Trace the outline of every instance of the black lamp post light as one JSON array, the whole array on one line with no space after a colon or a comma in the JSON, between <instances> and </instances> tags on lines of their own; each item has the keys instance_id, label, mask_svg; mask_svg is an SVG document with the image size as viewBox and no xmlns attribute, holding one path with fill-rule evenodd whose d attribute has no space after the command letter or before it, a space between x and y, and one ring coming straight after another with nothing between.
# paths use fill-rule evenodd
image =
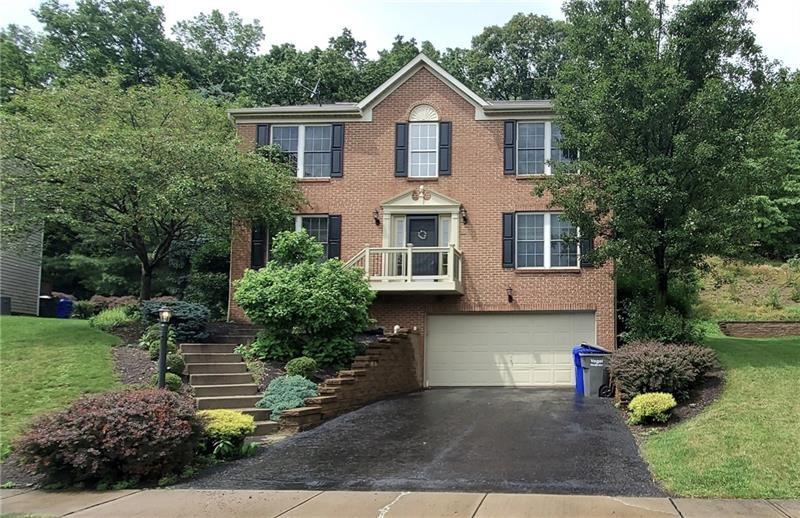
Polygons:
<instances>
[{"instance_id":1,"label":"black lamp post light","mask_svg":"<svg viewBox=\"0 0 800 518\"><path fill-rule=\"evenodd\" d=\"M167 306L162 306L159 310L159 320L161 324L161 335L158 368L158 388L162 389L165 388L166 383L165 379L166 371L167 341L169 324L172 316L171 310Z\"/></svg>"}]
</instances>

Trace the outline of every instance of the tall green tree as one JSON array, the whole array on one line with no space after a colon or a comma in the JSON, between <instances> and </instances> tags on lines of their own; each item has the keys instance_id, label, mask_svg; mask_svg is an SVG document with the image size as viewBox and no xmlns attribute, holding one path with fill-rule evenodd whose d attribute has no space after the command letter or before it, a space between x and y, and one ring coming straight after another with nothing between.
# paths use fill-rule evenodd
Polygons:
<instances>
[{"instance_id":1,"label":"tall green tree","mask_svg":"<svg viewBox=\"0 0 800 518\"><path fill-rule=\"evenodd\" d=\"M564 42L566 25L563 21L554 20L546 16L519 13L515 15L503 26L488 26L481 33L473 38L471 48L466 53L462 71L465 82L490 99L503 100L553 98L553 84L558 68L565 56Z\"/></svg>"},{"instance_id":2,"label":"tall green tree","mask_svg":"<svg viewBox=\"0 0 800 518\"><path fill-rule=\"evenodd\" d=\"M207 93L231 96L241 93L247 70L254 58L264 37L263 29L258 19L246 24L237 13L231 12L226 16L216 9L209 14L201 14L190 20L178 22L172 30L185 52L191 81L193 86Z\"/></svg>"},{"instance_id":3,"label":"tall green tree","mask_svg":"<svg viewBox=\"0 0 800 518\"><path fill-rule=\"evenodd\" d=\"M16 199L25 203L25 218L3 219L4 232L24 231L44 221L66 222L81 238L107 248L129 249L141 265L140 298L150 298L154 271L167 260L176 242L199 236L227 235L233 220L255 220L278 225L288 217L299 198L288 169L252 152L243 152L223 108L174 80L162 80L152 86L121 87L121 77L101 79L78 79L65 86L25 92L14 97L0 118L0 135L3 141L2 156L3 172L3 206Z\"/></svg>"},{"instance_id":4,"label":"tall green tree","mask_svg":"<svg viewBox=\"0 0 800 518\"><path fill-rule=\"evenodd\" d=\"M33 14L44 27L45 41L52 48L58 63L63 66L62 75L69 76L83 74L102 77L114 70L121 75L126 86L143 83L152 84L160 75L171 75L186 69L181 47L165 37L163 29L164 18L163 9L152 5L146 0L78 0L73 8L56 0L45 0Z\"/></svg>"},{"instance_id":5,"label":"tall green tree","mask_svg":"<svg viewBox=\"0 0 800 518\"><path fill-rule=\"evenodd\" d=\"M768 93L768 105L764 122L769 138L767 149L757 160L758 167L765 176L778 176L768 193L754 198L754 202L757 208L756 220L758 232L755 239L759 246L758 251L761 255L776 259L785 260L795 255L800 255L800 72L783 70L778 73Z\"/></svg>"},{"instance_id":6,"label":"tall green tree","mask_svg":"<svg viewBox=\"0 0 800 518\"><path fill-rule=\"evenodd\" d=\"M11 24L0 31L0 101L8 101L16 92L32 87L44 87L54 76L58 67L51 49L47 46L40 35L35 33L29 28Z\"/></svg>"},{"instance_id":7,"label":"tall green tree","mask_svg":"<svg viewBox=\"0 0 800 518\"><path fill-rule=\"evenodd\" d=\"M751 242L752 196L764 191L773 179L750 159L765 147L763 128L758 122L763 105L763 61L746 16L752 2L732 0L697 0L668 13L662 1L572 0L564 6L567 19L566 60L561 66L556 81L556 111L562 122L565 147L579 150L579 160L557 169L557 173L535 192L549 192L555 205L564 207L567 216L581 226L584 232L607 237L605 245L595 252L596 259L615 258L624 268L635 269L651 288L651 304L658 314L667 311L669 287L673 281L685 279L707 254L734 254Z\"/></svg>"}]
</instances>

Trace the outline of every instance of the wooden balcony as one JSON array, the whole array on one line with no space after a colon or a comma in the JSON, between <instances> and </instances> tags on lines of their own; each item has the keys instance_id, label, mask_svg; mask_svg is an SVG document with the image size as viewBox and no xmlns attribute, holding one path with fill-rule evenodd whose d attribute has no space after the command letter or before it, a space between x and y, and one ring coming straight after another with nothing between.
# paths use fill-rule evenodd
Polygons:
<instances>
[{"instance_id":1,"label":"wooden balcony","mask_svg":"<svg viewBox=\"0 0 800 518\"><path fill-rule=\"evenodd\" d=\"M395 293L406 292L448 294L463 294L462 277L462 254L453 244L448 247L366 247L347 262L346 266L362 268L373 290L380 292Z\"/></svg>"}]
</instances>

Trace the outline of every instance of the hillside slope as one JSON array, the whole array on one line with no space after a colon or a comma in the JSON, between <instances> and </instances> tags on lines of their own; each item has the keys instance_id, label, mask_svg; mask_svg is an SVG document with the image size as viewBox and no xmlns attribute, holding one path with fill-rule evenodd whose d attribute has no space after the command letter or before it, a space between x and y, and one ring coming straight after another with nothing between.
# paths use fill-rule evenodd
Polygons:
<instances>
[{"instance_id":1,"label":"hillside slope","mask_svg":"<svg viewBox=\"0 0 800 518\"><path fill-rule=\"evenodd\" d=\"M700 299L697 309L699 318L717 321L732 320L800 320L800 270L791 268L789 264L771 263L753 264L740 261L724 261L718 258L709 258L708 263L709 269L701 275L701 286Z\"/></svg>"}]
</instances>

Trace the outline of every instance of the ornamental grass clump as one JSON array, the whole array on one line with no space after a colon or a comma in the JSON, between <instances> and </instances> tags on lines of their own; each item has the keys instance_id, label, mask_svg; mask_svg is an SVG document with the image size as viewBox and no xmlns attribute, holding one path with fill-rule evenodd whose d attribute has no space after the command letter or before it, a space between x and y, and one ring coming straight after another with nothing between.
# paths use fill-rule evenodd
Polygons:
<instances>
[{"instance_id":1,"label":"ornamental grass clump","mask_svg":"<svg viewBox=\"0 0 800 518\"><path fill-rule=\"evenodd\" d=\"M120 482L130 485L157 481L163 477L178 474L192 462L203 434L202 421L196 416L193 403L190 399L165 390L144 389L113 392L84 397L71 404L67 409L45 415L35 420L28 430L16 443L15 451L19 454L23 464L33 471L46 477L48 483L70 486L77 484L110 485Z\"/></svg>"},{"instance_id":2,"label":"ornamental grass clump","mask_svg":"<svg viewBox=\"0 0 800 518\"><path fill-rule=\"evenodd\" d=\"M318 396L317 385L304 377L297 375L291 376L283 376L275 379L270 383L264 396L260 401L256 403L256 407L271 409L271 420L276 421L280 418L282 411L289 409L305 406L305 399L311 397Z\"/></svg>"},{"instance_id":3,"label":"ornamental grass clump","mask_svg":"<svg viewBox=\"0 0 800 518\"><path fill-rule=\"evenodd\" d=\"M678 405L673 395L661 392L653 392L635 396L628 405L629 416L628 423L634 425L651 422L664 423L670 418L670 411Z\"/></svg>"}]
</instances>

